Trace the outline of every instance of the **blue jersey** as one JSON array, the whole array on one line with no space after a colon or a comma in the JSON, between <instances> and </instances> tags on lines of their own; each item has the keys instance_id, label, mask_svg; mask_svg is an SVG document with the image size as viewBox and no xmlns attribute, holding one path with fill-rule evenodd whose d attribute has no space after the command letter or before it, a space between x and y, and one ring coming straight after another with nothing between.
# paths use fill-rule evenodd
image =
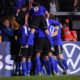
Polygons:
<instances>
[{"instance_id":1,"label":"blue jersey","mask_svg":"<svg viewBox=\"0 0 80 80\"><path fill-rule=\"evenodd\" d=\"M63 42L61 38L61 29L59 25L58 34L57 35L53 37L53 38L54 45L58 45L56 46L61 45L63 44Z\"/></svg>"},{"instance_id":2,"label":"blue jersey","mask_svg":"<svg viewBox=\"0 0 80 80\"><path fill-rule=\"evenodd\" d=\"M46 19L48 27L52 25L54 26L57 25L55 26L60 26L60 23L58 21L51 19Z\"/></svg>"},{"instance_id":3,"label":"blue jersey","mask_svg":"<svg viewBox=\"0 0 80 80\"><path fill-rule=\"evenodd\" d=\"M62 45L63 43L61 39L61 34L60 23L59 22L52 19L47 19L47 23L49 32L50 34L54 33L55 29L56 30L54 26L59 26L58 35L54 36L53 39L53 44L56 45Z\"/></svg>"},{"instance_id":4,"label":"blue jersey","mask_svg":"<svg viewBox=\"0 0 80 80\"><path fill-rule=\"evenodd\" d=\"M27 44L27 41L29 33L29 28L25 26L24 26L20 28L18 40L19 44L20 44L24 46Z\"/></svg>"},{"instance_id":5,"label":"blue jersey","mask_svg":"<svg viewBox=\"0 0 80 80\"><path fill-rule=\"evenodd\" d=\"M2 41L8 42L12 40L11 39L13 35L13 29L9 27L3 26L2 27Z\"/></svg>"},{"instance_id":6,"label":"blue jersey","mask_svg":"<svg viewBox=\"0 0 80 80\"><path fill-rule=\"evenodd\" d=\"M54 23L52 19L46 19L47 23L47 26L50 34L52 34L54 31L55 27L53 26L53 22Z\"/></svg>"},{"instance_id":7,"label":"blue jersey","mask_svg":"<svg viewBox=\"0 0 80 80\"><path fill-rule=\"evenodd\" d=\"M42 38L46 37L44 31L43 31L39 28L37 28L37 32L36 30L38 38Z\"/></svg>"},{"instance_id":8,"label":"blue jersey","mask_svg":"<svg viewBox=\"0 0 80 80\"><path fill-rule=\"evenodd\" d=\"M17 8L21 8L26 2L26 0L15 0L16 9Z\"/></svg>"},{"instance_id":9,"label":"blue jersey","mask_svg":"<svg viewBox=\"0 0 80 80\"><path fill-rule=\"evenodd\" d=\"M46 19L48 28L50 34L53 34L54 33L55 27L54 28L55 25L58 26L60 25L60 23L52 19Z\"/></svg>"},{"instance_id":10,"label":"blue jersey","mask_svg":"<svg viewBox=\"0 0 80 80\"><path fill-rule=\"evenodd\" d=\"M30 15L33 16L44 16L44 15L47 10L42 6L35 6L37 7L33 7L30 11Z\"/></svg>"},{"instance_id":11,"label":"blue jersey","mask_svg":"<svg viewBox=\"0 0 80 80\"><path fill-rule=\"evenodd\" d=\"M52 24L54 23L54 24L58 25L60 24L56 21L51 19L49 19L49 24L48 29L50 34L52 34L54 32L55 28ZM37 28L38 37L46 37L45 32L44 34L44 30L43 32L40 28Z\"/></svg>"}]
</instances>

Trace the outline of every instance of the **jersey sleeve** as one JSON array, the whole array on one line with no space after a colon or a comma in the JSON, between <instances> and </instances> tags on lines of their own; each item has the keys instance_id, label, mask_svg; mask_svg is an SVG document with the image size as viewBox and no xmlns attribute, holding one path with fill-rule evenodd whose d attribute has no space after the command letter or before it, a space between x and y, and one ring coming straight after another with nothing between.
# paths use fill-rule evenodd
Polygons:
<instances>
[{"instance_id":1,"label":"jersey sleeve","mask_svg":"<svg viewBox=\"0 0 80 80\"><path fill-rule=\"evenodd\" d=\"M52 20L51 18L51 24L55 26L60 26L60 22L59 22L55 20Z\"/></svg>"},{"instance_id":2,"label":"jersey sleeve","mask_svg":"<svg viewBox=\"0 0 80 80\"><path fill-rule=\"evenodd\" d=\"M45 13L47 10L45 7L41 6L40 6L43 10Z\"/></svg>"}]
</instances>

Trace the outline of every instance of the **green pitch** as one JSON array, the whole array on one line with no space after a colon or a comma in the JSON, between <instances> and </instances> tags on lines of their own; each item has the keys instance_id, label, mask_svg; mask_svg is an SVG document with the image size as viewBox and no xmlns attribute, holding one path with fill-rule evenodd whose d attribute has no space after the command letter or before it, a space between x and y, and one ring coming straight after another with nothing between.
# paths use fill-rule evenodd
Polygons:
<instances>
[{"instance_id":1,"label":"green pitch","mask_svg":"<svg viewBox=\"0 0 80 80\"><path fill-rule=\"evenodd\" d=\"M14 77L0 77L0 80L80 80L80 76L51 76L53 77L47 76L29 76L31 77L23 76L16 76L18 77L12 76Z\"/></svg>"}]
</instances>

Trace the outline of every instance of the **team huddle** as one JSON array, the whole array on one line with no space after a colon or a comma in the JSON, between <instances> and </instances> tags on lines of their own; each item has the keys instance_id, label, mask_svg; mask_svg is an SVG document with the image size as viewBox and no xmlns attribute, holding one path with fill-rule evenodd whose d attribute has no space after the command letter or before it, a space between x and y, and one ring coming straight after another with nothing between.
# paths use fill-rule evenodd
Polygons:
<instances>
[{"instance_id":1,"label":"team huddle","mask_svg":"<svg viewBox=\"0 0 80 80\"><path fill-rule=\"evenodd\" d=\"M62 68L63 72L63 74L68 74L68 67L66 61L63 56L62 47L63 41L62 43L61 36L61 23L55 20L51 19L49 14L47 10L42 6L35 2L32 5L32 7L29 12L27 10L26 14L27 14L26 24L21 26L19 30L18 37L17 41L20 46L19 54L21 57L21 61L23 73L23 75L28 76L30 76L31 70L33 66L32 64L33 60L32 58L34 57L34 66L35 64L34 70L34 74L37 75L45 75L43 74L43 70L44 66L46 70L46 75L50 75L54 74L59 75L58 65Z\"/></svg>"}]
</instances>

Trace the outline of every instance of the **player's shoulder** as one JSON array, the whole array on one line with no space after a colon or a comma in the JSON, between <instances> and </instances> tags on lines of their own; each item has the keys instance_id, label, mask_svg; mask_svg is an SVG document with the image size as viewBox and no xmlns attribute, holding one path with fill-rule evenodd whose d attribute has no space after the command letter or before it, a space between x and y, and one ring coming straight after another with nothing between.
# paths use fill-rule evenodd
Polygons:
<instances>
[{"instance_id":1,"label":"player's shoulder","mask_svg":"<svg viewBox=\"0 0 80 80\"><path fill-rule=\"evenodd\" d=\"M39 5L40 8L45 9L46 9L43 5Z\"/></svg>"}]
</instances>

